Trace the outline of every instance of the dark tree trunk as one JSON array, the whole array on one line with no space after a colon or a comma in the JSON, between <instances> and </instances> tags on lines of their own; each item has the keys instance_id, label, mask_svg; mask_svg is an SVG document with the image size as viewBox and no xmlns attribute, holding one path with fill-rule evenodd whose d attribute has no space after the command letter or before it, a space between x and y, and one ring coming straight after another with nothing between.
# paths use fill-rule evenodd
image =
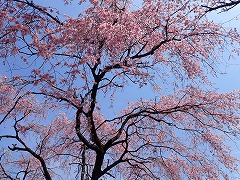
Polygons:
<instances>
[{"instance_id":1,"label":"dark tree trunk","mask_svg":"<svg viewBox=\"0 0 240 180\"><path fill-rule=\"evenodd\" d=\"M94 168L92 173L92 177L91 180L97 180L102 176L102 172L101 168L103 163L104 155L102 152L101 153L97 153L96 159L95 161Z\"/></svg>"}]
</instances>

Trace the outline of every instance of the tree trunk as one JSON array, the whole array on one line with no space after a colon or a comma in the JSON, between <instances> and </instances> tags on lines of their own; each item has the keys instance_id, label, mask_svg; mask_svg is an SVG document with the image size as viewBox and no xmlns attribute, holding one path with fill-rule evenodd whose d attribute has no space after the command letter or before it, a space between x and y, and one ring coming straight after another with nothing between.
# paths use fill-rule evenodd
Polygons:
<instances>
[{"instance_id":1,"label":"tree trunk","mask_svg":"<svg viewBox=\"0 0 240 180\"><path fill-rule=\"evenodd\" d=\"M101 151L100 154L98 151L97 153L96 159L95 161L94 168L92 173L92 177L91 180L97 180L102 176L102 172L101 168L103 163L104 155Z\"/></svg>"},{"instance_id":2,"label":"tree trunk","mask_svg":"<svg viewBox=\"0 0 240 180\"><path fill-rule=\"evenodd\" d=\"M82 165L81 176L81 180L85 180L85 173L86 175L85 169L86 161L85 156L85 152L86 148L84 144L82 155Z\"/></svg>"}]
</instances>

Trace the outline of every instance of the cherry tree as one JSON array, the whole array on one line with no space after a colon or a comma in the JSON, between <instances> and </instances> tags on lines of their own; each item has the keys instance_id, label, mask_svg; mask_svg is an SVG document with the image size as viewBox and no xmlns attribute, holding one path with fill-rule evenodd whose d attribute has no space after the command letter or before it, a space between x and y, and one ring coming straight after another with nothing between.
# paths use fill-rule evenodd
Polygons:
<instances>
[{"instance_id":1,"label":"cherry tree","mask_svg":"<svg viewBox=\"0 0 240 180\"><path fill-rule=\"evenodd\" d=\"M160 1L144 0L140 5L133 5L134 1L123 0L79 1L79 13L76 18L61 14L61 9L40 6L37 1L19 0L0 0L0 55L1 61L0 92L0 179L93 179L164 179L229 179L231 173L237 173L238 159L232 155L231 147L225 142L239 138L239 124L240 92L219 93L208 79L208 75L216 75L218 64L222 62L224 50L228 49L238 55L239 34L235 28L226 30L221 25L209 20L207 16L219 2L215 0L190 1L178 0ZM134 88L130 95L125 93L128 88ZM65 1L65 6L74 2Z\"/></svg>"}]
</instances>

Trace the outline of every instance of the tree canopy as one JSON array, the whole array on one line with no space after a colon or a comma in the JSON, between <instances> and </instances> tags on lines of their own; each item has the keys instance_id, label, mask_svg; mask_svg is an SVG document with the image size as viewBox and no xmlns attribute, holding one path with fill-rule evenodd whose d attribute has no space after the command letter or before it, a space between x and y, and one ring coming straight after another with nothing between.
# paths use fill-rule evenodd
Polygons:
<instances>
[{"instance_id":1,"label":"tree canopy","mask_svg":"<svg viewBox=\"0 0 240 180\"><path fill-rule=\"evenodd\" d=\"M222 61L226 49L238 56L240 36L236 28L228 29L213 21L209 20L207 15L215 10L226 11L237 5L238 1L196 0L145 0L138 6L134 5L134 1L124 0L79 0L79 12L77 18L61 14L61 9L39 5L37 1L19 0L0 0L0 58L1 62L0 83L0 179L90 179L94 180L107 178L135 180L165 179L230 179L232 173L238 172L238 159L232 155L231 149L225 141L239 138L239 125L240 91L224 93L218 92L208 78L209 75L216 75L218 65ZM135 89L126 97L124 91L130 88ZM73 1L65 0L63 4L67 5ZM130 99L134 95L137 99Z\"/></svg>"}]
</instances>

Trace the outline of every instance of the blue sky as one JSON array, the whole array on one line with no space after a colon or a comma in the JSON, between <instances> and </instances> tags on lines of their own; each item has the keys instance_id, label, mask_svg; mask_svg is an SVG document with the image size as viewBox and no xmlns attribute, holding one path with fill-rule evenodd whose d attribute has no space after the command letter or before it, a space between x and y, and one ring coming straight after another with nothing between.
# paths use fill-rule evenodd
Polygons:
<instances>
[{"instance_id":1,"label":"blue sky","mask_svg":"<svg viewBox=\"0 0 240 180\"><path fill-rule=\"evenodd\" d=\"M229 54L226 50L225 53L224 60L225 62L223 64L219 65L219 69L224 74L218 74L218 76L216 77L211 77L211 80L216 83L215 87L219 88L220 93L221 92L226 92L234 90L240 90L240 57L238 56L234 56L234 59L228 59ZM214 12L213 12L209 14L209 18L215 21L216 22L222 23L223 26L227 29L234 28L234 27L238 29L240 32L240 24L238 19L240 15L240 5L239 5L227 12L218 13Z\"/></svg>"}]
</instances>

